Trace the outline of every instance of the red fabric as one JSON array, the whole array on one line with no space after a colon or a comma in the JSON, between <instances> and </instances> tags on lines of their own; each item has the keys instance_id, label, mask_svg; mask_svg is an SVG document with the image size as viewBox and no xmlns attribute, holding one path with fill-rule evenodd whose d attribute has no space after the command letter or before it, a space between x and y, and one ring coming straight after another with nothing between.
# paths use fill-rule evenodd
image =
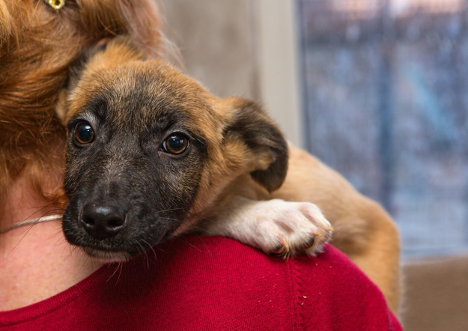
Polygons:
<instances>
[{"instance_id":1,"label":"red fabric","mask_svg":"<svg viewBox=\"0 0 468 331\"><path fill-rule=\"evenodd\" d=\"M389 311L381 293L376 287L347 257L331 246L327 246L325 253L314 258L303 256L285 261L267 256L261 252L230 239L218 237L186 237L155 247L156 259L150 250L148 258L141 256L123 265L121 270L115 265L105 266L83 281L64 292L44 301L24 308L0 313L0 330L368 330L402 330L396 319Z\"/></svg>"}]
</instances>

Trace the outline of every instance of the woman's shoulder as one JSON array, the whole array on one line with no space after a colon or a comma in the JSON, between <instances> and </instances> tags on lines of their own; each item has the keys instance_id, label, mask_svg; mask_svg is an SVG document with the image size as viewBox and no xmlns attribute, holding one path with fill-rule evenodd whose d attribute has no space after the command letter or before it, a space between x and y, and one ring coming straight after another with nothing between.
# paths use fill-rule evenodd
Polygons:
<instances>
[{"instance_id":1,"label":"woman's shoulder","mask_svg":"<svg viewBox=\"0 0 468 331\"><path fill-rule=\"evenodd\" d=\"M161 279L156 282L173 295L174 301L171 305L176 308L180 302L187 309L180 314L189 320L195 316L211 323L218 328L228 328L242 321L247 329L291 329L304 327L314 329L345 329L352 326L353 330L365 326L365 330L382 330L391 329L398 324L389 310L381 292L358 267L341 252L332 246L327 244L323 253L313 257L304 255L284 260L267 255L260 251L228 238L191 236L177 239L155 248L155 252L147 252L160 257L156 272ZM144 256L133 262L144 264Z\"/></svg>"},{"instance_id":2,"label":"woman's shoulder","mask_svg":"<svg viewBox=\"0 0 468 331\"><path fill-rule=\"evenodd\" d=\"M323 253L315 257L301 256L291 259L284 260L268 256L262 252L227 238L188 236L174 239L151 249L127 263L108 265L72 288L48 300L20 310L0 314L0 325L15 330L46 328L99 330L108 329L122 330L131 329L166 330L172 329L197 330L243 329L255 330L268 329L295 329L346 330L351 329L384 330L398 329L397 323L389 311L381 293L349 259L329 244Z\"/></svg>"}]
</instances>

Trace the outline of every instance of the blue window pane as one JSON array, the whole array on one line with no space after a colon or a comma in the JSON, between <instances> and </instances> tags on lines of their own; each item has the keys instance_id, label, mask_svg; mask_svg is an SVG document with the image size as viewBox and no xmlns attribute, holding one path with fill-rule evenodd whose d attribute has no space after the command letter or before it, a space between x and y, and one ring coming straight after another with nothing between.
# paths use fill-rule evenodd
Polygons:
<instances>
[{"instance_id":1,"label":"blue window pane","mask_svg":"<svg viewBox=\"0 0 468 331\"><path fill-rule=\"evenodd\" d=\"M468 250L468 15L465 0L298 0L302 41L305 112L307 123L307 145L310 151L341 173L363 193L381 202L397 221L401 231L404 256L431 255Z\"/></svg>"}]
</instances>

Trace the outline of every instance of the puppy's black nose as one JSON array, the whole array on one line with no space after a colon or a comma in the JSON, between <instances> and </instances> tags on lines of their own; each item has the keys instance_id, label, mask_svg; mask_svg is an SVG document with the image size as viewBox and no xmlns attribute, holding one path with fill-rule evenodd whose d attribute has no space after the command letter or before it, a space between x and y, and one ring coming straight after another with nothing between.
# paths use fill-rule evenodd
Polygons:
<instances>
[{"instance_id":1,"label":"puppy's black nose","mask_svg":"<svg viewBox=\"0 0 468 331\"><path fill-rule=\"evenodd\" d=\"M117 206L107 206L91 203L84 206L81 221L82 224L85 229L90 235L99 240L113 237L119 233L124 227L126 222L125 219L125 212L124 208Z\"/></svg>"}]
</instances>

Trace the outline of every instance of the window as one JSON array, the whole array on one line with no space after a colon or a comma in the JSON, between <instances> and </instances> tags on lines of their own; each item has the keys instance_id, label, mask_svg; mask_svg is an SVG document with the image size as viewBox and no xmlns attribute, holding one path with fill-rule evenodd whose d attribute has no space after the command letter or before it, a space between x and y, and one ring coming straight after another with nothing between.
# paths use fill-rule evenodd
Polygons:
<instances>
[{"instance_id":1,"label":"window","mask_svg":"<svg viewBox=\"0 0 468 331\"><path fill-rule=\"evenodd\" d=\"M358 190L382 203L397 221L400 229L405 257L444 254L468 249L468 13L466 0L297 0L301 39L306 143L308 150L345 176Z\"/></svg>"}]
</instances>

